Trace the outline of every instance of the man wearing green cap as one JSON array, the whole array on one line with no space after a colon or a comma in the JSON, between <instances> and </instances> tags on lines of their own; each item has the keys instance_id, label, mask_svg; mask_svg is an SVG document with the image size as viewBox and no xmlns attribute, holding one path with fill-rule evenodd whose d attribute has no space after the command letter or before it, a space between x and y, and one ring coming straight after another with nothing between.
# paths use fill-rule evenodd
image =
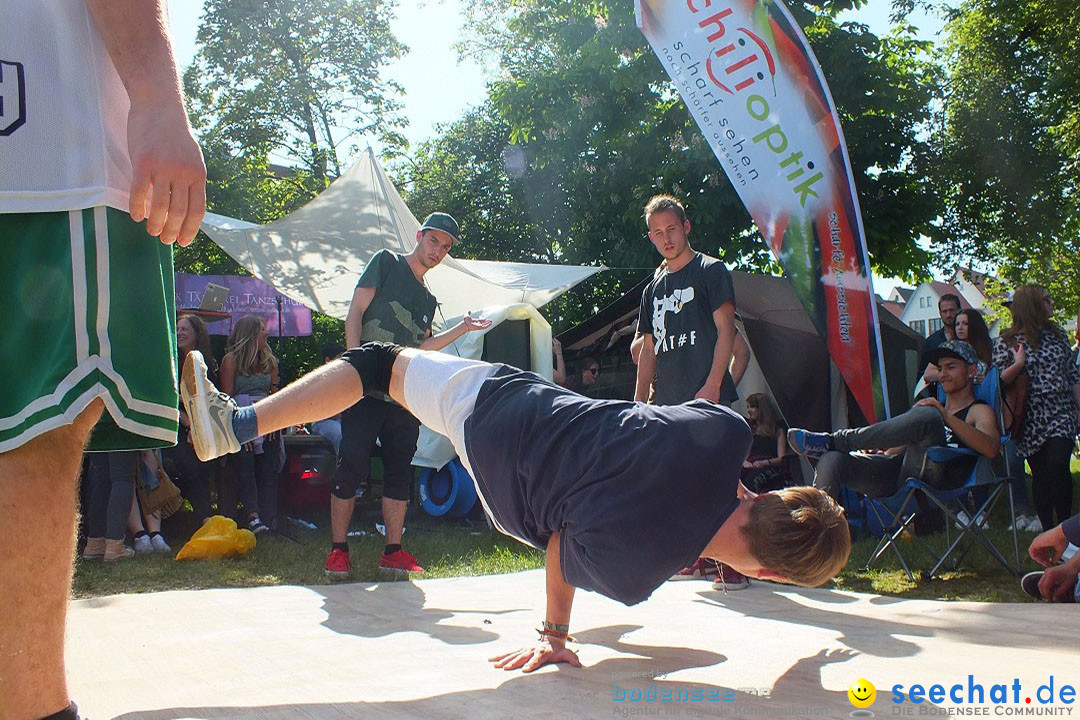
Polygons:
<instances>
[{"instance_id":1,"label":"man wearing green cap","mask_svg":"<svg viewBox=\"0 0 1080 720\"><path fill-rule=\"evenodd\" d=\"M352 572L346 537L358 489L369 480L371 451L379 440L384 470L382 509L386 541L379 568L399 574L424 572L415 557L401 547L401 538L413 474L411 463L416 447L420 422L387 395L372 392L342 414L342 439L331 501L332 548L324 569L331 578L345 578ZM474 319L468 314L459 324L433 337L430 331L437 302L422 281L427 271L439 264L457 241L460 233L458 223L448 213L436 212L427 216L417 233L415 247L407 256L384 249L374 254L357 283L346 321L346 345L351 348L370 341L381 341L439 351L469 331L490 327L490 320Z\"/></svg>"}]
</instances>

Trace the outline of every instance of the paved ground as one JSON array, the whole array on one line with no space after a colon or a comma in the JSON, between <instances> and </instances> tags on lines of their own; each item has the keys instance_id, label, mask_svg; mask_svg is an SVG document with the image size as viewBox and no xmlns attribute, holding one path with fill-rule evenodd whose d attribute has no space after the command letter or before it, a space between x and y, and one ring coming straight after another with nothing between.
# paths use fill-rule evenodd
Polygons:
<instances>
[{"instance_id":1,"label":"paved ground","mask_svg":"<svg viewBox=\"0 0 1080 720\"><path fill-rule=\"evenodd\" d=\"M966 708L968 682L983 686L987 705L993 684L1009 685L1008 705L987 708L989 717L1038 710L1080 717L1080 708L1059 702L1062 685L1080 686L1080 619L1076 605L949 603L789 588L763 583L725 595L703 582L667 583L645 603L630 609L591 593L578 593L572 625L585 668L548 667L529 676L492 669L486 657L532 641L544 607L543 572L398 583L192 591L106 597L72 603L68 643L72 695L89 719L240 718L562 718L743 716L845 718L855 712L846 689L863 677L877 687L877 701L868 709L878 717L947 716L949 708ZM892 686L961 684L962 703L894 704ZM1055 705L1040 705L1035 692L1054 678ZM1020 681L1019 704L1012 702L1013 679Z\"/></svg>"}]
</instances>

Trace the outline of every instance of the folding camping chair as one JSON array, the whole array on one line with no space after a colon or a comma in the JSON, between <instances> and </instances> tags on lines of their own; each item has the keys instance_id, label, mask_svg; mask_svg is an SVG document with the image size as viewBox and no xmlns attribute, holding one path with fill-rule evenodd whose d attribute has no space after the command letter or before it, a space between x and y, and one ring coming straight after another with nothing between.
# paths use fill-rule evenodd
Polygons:
<instances>
[{"instance_id":1,"label":"folding camping chair","mask_svg":"<svg viewBox=\"0 0 1080 720\"><path fill-rule=\"evenodd\" d=\"M1011 529L1015 563L1010 564L989 538L979 521L988 517L1004 494L1009 498L1010 518L1015 516L1014 498L1009 480L1010 469L1006 455L1004 476L995 475L989 458L980 456L971 449L951 447L933 447L928 450L923 467L928 460L943 463L975 455L978 459L966 483L955 489L934 488L918 478L909 478L897 493L887 498L865 498L865 504L884 530L883 536L866 564L867 568L891 547L909 578L914 582L914 577L903 555L900 544L905 536L912 535L936 562L931 569L921 575L930 580L954 554L953 569L958 566L972 544L979 544L1014 575L1020 576L1019 540L1014 522ZM946 549L939 555L930 544L912 532L915 519L919 513L938 509L945 515ZM974 385L975 400L981 400L992 407L1001 427L1001 395L997 368L991 368L982 383ZM971 514L968 524L961 523L955 512L964 509L963 503L972 492L976 496L985 491L986 497ZM961 528L955 540L951 538L953 522ZM930 502L921 506L917 499L920 494ZM1003 434L1001 442L1003 447L1009 436ZM971 541L962 547L962 543L969 537Z\"/></svg>"}]
</instances>

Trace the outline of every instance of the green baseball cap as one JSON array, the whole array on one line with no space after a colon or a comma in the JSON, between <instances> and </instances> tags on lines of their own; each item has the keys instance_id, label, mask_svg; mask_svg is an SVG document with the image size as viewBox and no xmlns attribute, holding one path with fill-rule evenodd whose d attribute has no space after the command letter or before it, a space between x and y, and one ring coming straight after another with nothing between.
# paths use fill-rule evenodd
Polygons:
<instances>
[{"instance_id":1,"label":"green baseball cap","mask_svg":"<svg viewBox=\"0 0 1080 720\"><path fill-rule=\"evenodd\" d=\"M438 230L447 233L454 239L455 243L459 241L460 229L456 220L449 214L442 212L433 212L425 218L420 228L421 232L429 229Z\"/></svg>"}]
</instances>

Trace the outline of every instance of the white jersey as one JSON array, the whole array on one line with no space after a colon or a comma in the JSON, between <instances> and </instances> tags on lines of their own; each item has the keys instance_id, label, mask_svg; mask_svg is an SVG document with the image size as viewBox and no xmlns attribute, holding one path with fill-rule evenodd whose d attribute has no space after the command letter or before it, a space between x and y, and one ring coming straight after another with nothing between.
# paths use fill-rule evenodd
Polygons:
<instances>
[{"instance_id":1,"label":"white jersey","mask_svg":"<svg viewBox=\"0 0 1080 720\"><path fill-rule=\"evenodd\" d=\"M84 0L0 0L0 207L0 213L64 211L106 205L127 211L132 171L127 148L128 97Z\"/></svg>"}]
</instances>

